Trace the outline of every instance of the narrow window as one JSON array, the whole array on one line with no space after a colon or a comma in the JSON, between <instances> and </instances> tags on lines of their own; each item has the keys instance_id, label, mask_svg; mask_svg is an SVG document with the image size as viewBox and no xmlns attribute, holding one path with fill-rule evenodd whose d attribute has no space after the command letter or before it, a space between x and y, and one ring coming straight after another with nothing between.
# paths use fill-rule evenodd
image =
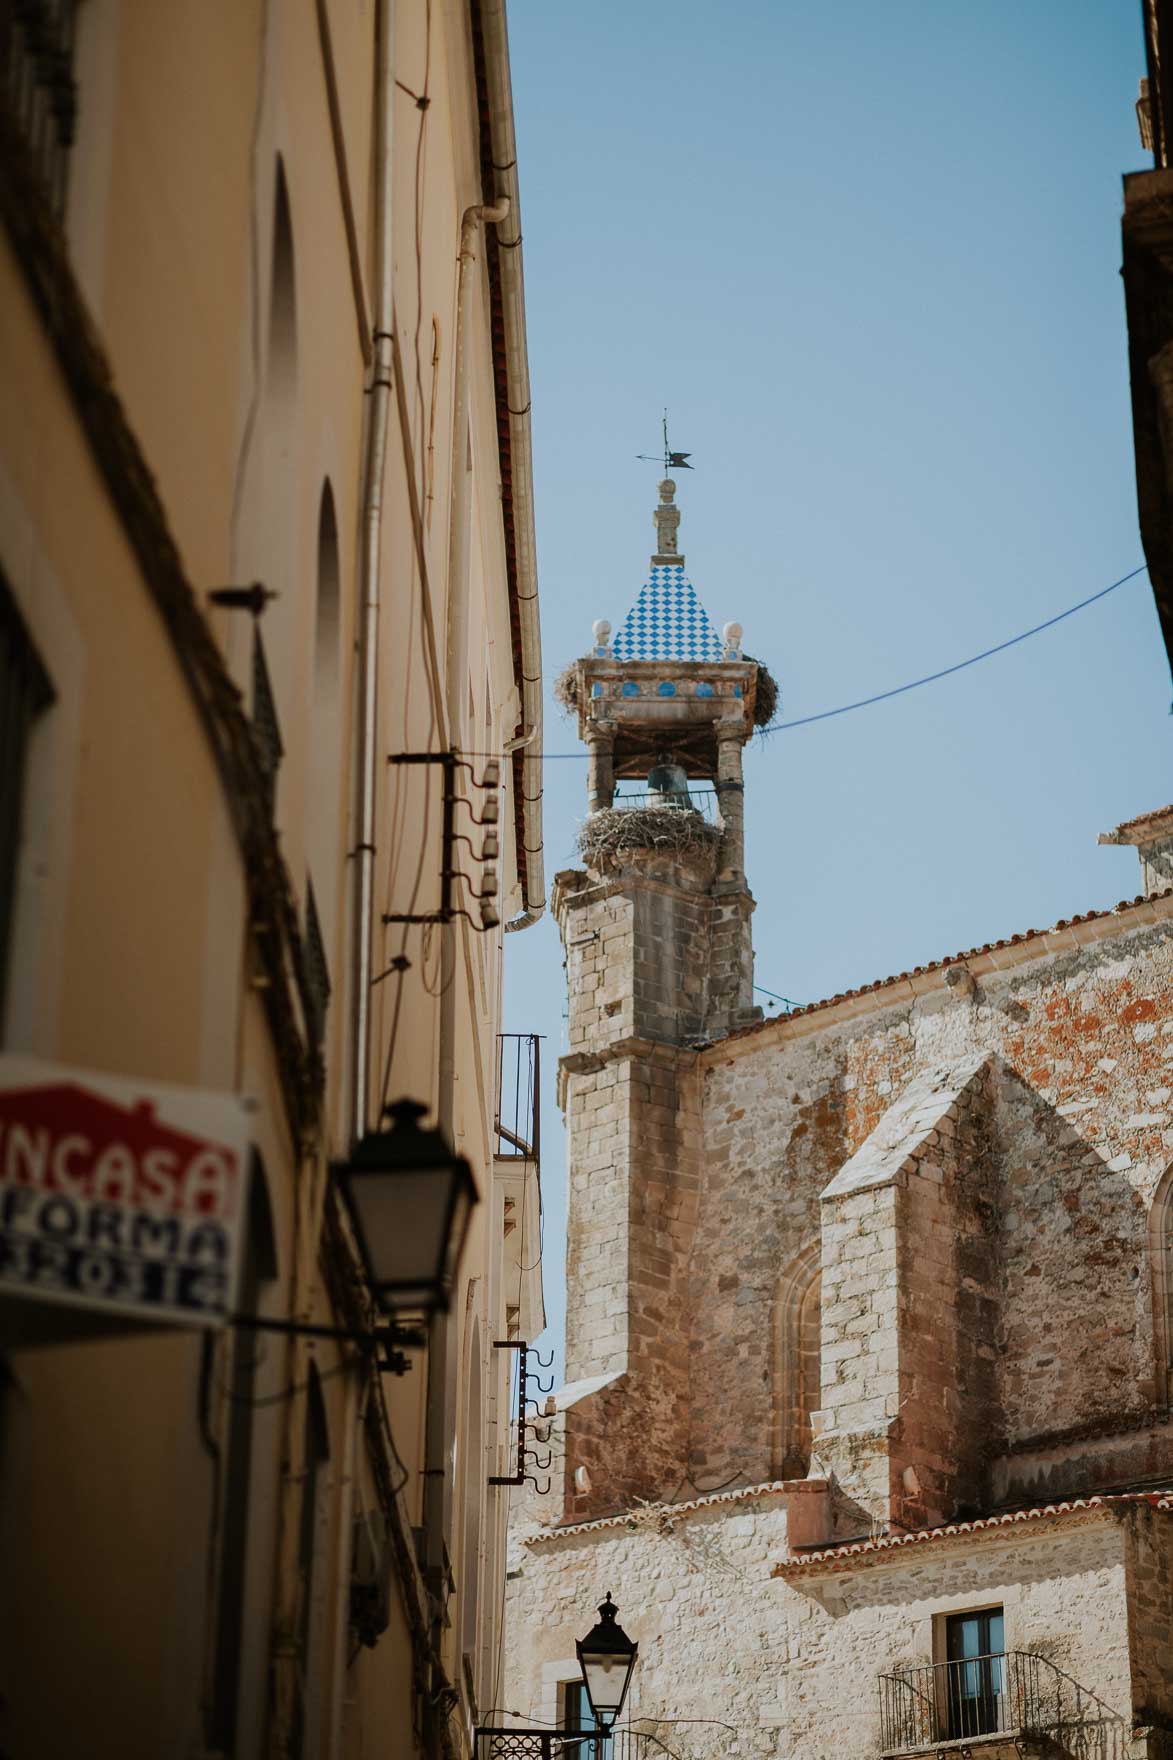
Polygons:
<instances>
[{"instance_id":1,"label":"narrow window","mask_svg":"<svg viewBox=\"0 0 1173 1760\"><path fill-rule=\"evenodd\" d=\"M35 721L53 702L52 688L7 585L0 577L0 1022L3 1018L18 859L20 851L26 767L30 735Z\"/></svg>"},{"instance_id":2,"label":"narrow window","mask_svg":"<svg viewBox=\"0 0 1173 1760\"><path fill-rule=\"evenodd\" d=\"M64 211L69 150L73 142L77 103L73 66L76 0L24 0L23 4L0 0L0 80L35 170L57 217Z\"/></svg>"},{"instance_id":3,"label":"narrow window","mask_svg":"<svg viewBox=\"0 0 1173 1760\"><path fill-rule=\"evenodd\" d=\"M313 678L310 727L309 792L307 807L307 851L313 883L306 900L314 900L313 926L307 920L307 932L311 933L311 954L321 960L320 977L324 985L321 1009L323 1017L330 988L328 974L329 953L334 947L340 870L344 832L340 608L341 576L336 504L329 480L323 483L319 504ZM312 943L312 927L319 929L316 952ZM318 1022L319 1035L325 1020ZM307 901L307 919L312 916Z\"/></svg>"},{"instance_id":4,"label":"narrow window","mask_svg":"<svg viewBox=\"0 0 1173 1760\"><path fill-rule=\"evenodd\" d=\"M821 1378L821 1315L820 1242L809 1244L795 1259L782 1281L778 1301L778 1331L776 1413L778 1472L782 1478L804 1478L809 1471L811 1455L811 1416L819 1406Z\"/></svg>"},{"instance_id":5,"label":"narrow window","mask_svg":"<svg viewBox=\"0 0 1173 1760\"><path fill-rule=\"evenodd\" d=\"M297 333L294 240L288 189L282 161L278 156L275 191L269 311L268 362L269 391L281 400L293 395L296 385Z\"/></svg>"},{"instance_id":6,"label":"narrow window","mask_svg":"<svg viewBox=\"0 0 1173 1760\"><path fill-rule=\"evenodd\" d=\"M1006 1729L1004 1625L1001 1607L950 1616L945 1621L947 1739L959 1740Z\"/></svg>"},{"instance_id":7,"label":"narrow window","mask_svg":"<svg viewBox=\"0 0 1173 1760\"><path fill-rule=\"evenodd\" d=\"M1167 1408L1173 1400L1173 1167L1169 1167L1158 1186L1149 1217L1149 1254L1151 1267L1155 1369L1154 1403Z\"/></svg>"}]
</instances>

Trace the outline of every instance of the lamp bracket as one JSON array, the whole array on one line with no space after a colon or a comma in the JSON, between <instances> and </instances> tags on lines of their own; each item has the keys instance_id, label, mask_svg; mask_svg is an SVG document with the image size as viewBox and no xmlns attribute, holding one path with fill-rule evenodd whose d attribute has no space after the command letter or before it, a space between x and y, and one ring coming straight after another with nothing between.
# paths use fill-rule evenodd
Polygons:
<instances>
[{"instance_id":1,"label":"lamp bracket","mask_svg":"<svg viewBox=\"0 0 1173 1760\"><path fill-rule=\"evenodd\" d=\"M368 1354L375 1356L380 1371L401 1376L410 1371L411 1365L404 1352L410 1349L424 1349L427 1343L426 1335L419 1330L402 1327L391 1322L364 1330L253 1315L233 1314L229 1323L239 1328L256 1331L267 1331L285 1335L320 1338L352 1343Z\"/></svg>"}]
</instances>

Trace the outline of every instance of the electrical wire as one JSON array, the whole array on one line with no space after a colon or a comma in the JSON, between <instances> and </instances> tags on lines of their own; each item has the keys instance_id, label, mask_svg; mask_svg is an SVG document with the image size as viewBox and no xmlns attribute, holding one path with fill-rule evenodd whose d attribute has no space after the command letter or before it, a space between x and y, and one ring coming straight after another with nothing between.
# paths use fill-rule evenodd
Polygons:
<instances>
[{"instance_id":1,"label":"electrical wire","mask_svg":"<svg viewBox=\"0 0 1173 1760\"><path fill-rule=\"evenodd\" d=\"M964 670L1043 632L1105 597L1147 570L1147 564L1143 563L1104 588L1041 623L962 661L896 687L838 707L794 720L774 723L761 730L762 737L822 721L885 701Z\"/></svg>"},{"instance_id":2,"label":"electrical wire","mask_svg":"<svg viewBox=\"0 0 1173 1760\"><path fill-rule=\"evenodd\" d=\"M1053 627L1110 594L1147 571L1148 563L1143 563L1104 588L1038 624L961 661L900 685L830 709L788 721L775 722L758 731L762 738L781 732L792 730L862 709L922 687L964 670L1009 649ZM589 753L582 751L569 752L544 752L533 755L545 761L588 761ZM470 752L463 755L470 758L490 757L494 754Z\"/></svg>"},{"instance_id":3,"label":"electrical wire","mask_svg":"<svg viewBox=\"0 0 1173 1760\"><path fill-rule=\"evenodd\" d=\"M782 1004L789 1010L801 1009L806 1004L799 1004L788 998L773 992L755 983L752 989L757 993L769 997L773 1000Z\"/></svg>"}]
</instances>

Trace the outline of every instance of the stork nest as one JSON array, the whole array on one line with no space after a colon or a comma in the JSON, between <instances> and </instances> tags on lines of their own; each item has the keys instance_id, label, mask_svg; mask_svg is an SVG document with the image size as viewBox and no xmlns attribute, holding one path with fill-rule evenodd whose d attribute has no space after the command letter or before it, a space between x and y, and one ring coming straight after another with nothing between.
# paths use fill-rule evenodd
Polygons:
<instances>
[{"instance_id":1,"label":"stork nest","mask_svg":"<svg viewBox=\"0 0 1173 1760\"><path fill-rule=\"evenodd\" d=\"M636 810L607 809L592 814L581 826L578 836L579 851L585 861L596 869L604 867L624 850L655 850L681 857L708 851L720 843L721 832L694 810L680 808L650 807Z\"/></svg>"},{"instance_id":2,"label":"stork nest","mask_svg":"<svg viewBox=\"0 0 1173 1760\"><path fill-rule=\"evenodd\" d=\"M554 680L551 688L554 699L567 716L575 716L578 706L578 685L577 662L571 662Z\"/></svg>"},{"instance_id":3,"label":"stork nest","mask_svg":"<svg viewBox=\"0 0 1173 1760\"><path fill-rule=\"evenodd\" d=\"M765 664L746 654L744 658L748 661L752 661L758 667L754 708L754 725L760 729L767 726L774 718L779 706L780 695L777 683Z\"/></svg>"},{"instance_id":4,"label":"stork nest","mask_svg":"<svg viewBox=\"0 0 1173 1760\"><path fill-rule=\"evenodd\" d=\"M779 705L779 687L766 666L760 661L754 661L758 669L754 710L754 725L762 729L773 720ZM577 713L579 703L577 662L572 662L554 680L551 688L554 699L567 716L572 717ZM745 660L751 660L752 656L744 655Z\"/></svg>"}]
</instances>

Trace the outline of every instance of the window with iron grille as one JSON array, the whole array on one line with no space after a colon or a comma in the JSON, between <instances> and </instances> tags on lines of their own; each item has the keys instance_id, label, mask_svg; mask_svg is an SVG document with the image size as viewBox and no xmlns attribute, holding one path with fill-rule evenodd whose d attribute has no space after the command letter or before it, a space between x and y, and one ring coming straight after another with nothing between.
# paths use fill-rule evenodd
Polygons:
<instances>
[{"instance_id":1,"label":"window with iron grille","mask_svg":"<svg viewBox=\"0 0 1173 1760\"><path fill-rule=\"evenodd\" d=\"M5 997L18 858L20 851L28 741L35 719L53 702L53 690L9 589L0 576L0 1021Z\"/></svg>"},{"instance_id":2,"label":"window with iron grille","mask_svg":"<svg viewBox=\"0 0 1173 1760\"><path fill-rule=\"evenodd\" d=\"M305 944L308 985L308 1002L311 1015L310 1025L314 1043L320 1043L324 1035L326 1014L331 992L326 954L312 882L307 875L305 915Z\"/></svg>"},{"instance_id":3,"label":"window with iron grille","mask_svg":"<svg viewBox=\"0 0 1173 1760\"><path fill-rule=\"evenodd\" d=\"M254 630L252 669L252 722L253 734L265 780L268 805L271 812L275 801L276 777L284 750L280 730L275 699L259 630Z\"/></svg>"},{"instance_id":4,"label":"window with iron grille","mask_svg":"<svg viewBox=\"0 0 1173 1760\"><path fill-rule=\"evenodd\" d=\"M0 0L0 86L3 104L23 136L52 207L60 218L64 210L69 152L74 138L77 102L73 66L76 0Z\"/></svg>"}]
</instances>

